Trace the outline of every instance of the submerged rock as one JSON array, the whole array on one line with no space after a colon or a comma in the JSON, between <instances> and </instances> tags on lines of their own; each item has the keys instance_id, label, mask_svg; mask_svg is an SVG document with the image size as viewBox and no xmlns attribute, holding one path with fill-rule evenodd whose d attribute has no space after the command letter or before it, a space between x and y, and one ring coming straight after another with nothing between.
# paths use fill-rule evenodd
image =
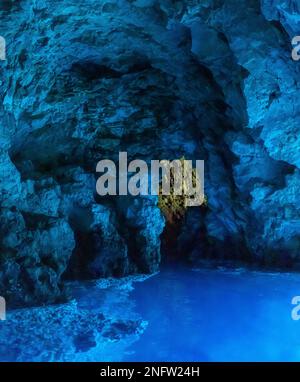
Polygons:
<instances>
[{"instance_id":1,"label":"submerged rock","mask_svg":"<svg viewBox=\"0 0 300 382\"><path fill-rule=\"evenodd\" d=\"M0 354L1 361L13 362L44 361L76 361L76 357L89 361L95 360L98 356L98 360L106 359L114 348L120 348L128 346L138 338L145 328L145 323L135 317L131 319L121 319L116 320L105 316L101 313L80 308L73 302L68 304L19 310L10 312L5 322L1 325Z\"/></svg>"}]
</instances>

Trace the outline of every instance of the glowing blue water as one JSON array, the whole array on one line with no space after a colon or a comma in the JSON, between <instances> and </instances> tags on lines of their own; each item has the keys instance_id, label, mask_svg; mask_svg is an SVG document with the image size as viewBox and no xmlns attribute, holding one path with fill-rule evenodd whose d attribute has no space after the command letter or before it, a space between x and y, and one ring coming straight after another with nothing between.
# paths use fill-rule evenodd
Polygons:
<instances>
[{"instance_id":1,"label":"glowing blue water","mask_svg":"<svg viewBox=\"0 0 300 382\"><path fill-rule=\"evenodd\" d=\"M291 317L292 306L291 301L295 295L300 295L300 274L276 274L245 271L168 269L146 280L132 284L132 280L125 280L118 283L78 283L72 285L75 298L74 303L53 307L29 309L9 313L6 322L0 322L0 360L37 361L300 361L300 321L293 321ZM142 329L135 332L132 324L128 333L126 325L118 325L122 332L120 338L104 337L100 312L111 321L105 324L108 328L114 320L122 319L126 322L142 322Z\"/></svg>"},{"instance_id":2,"label":"glowing blue water","mask_svg":"<svg viewBox=\"0 0 300 382\"><path fill-rule=\"evenodd\" d=\"M132 295L137 302L137 307L143 318L150 323L143 336L132 346L133 354L126 360L189 361L300 361L300 321L293 321L291 317L291 300L293 296L300 295L300 275L282 274L270 274L241 271L237 272L215 271L191 271L187 270L182 272L166 271L138 285Z\"/></svg>"}]
</instances>

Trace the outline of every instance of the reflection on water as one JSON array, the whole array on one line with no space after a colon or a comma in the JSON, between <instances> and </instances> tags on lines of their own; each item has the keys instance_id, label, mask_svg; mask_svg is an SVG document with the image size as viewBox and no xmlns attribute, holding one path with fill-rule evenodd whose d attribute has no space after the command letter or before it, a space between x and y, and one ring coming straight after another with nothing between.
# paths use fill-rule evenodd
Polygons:
<instances>
[{"instance_id":1,"label":"reflection on water","mask_svg":"<svg viewBox=\"0 0 300 382\"><path fill-rule=\"evenodd\" d=\"M300 321L291 320L292 298L300 293L300 274L277 274L254 272L243 270L230 271L222 269L216 270L192 270L182 269L167 269L147 279L128 278L124 280L111 282L76 283L72 285L75 299L72 303L53 307L27 309L8 313L7 321L0 322L0 360L19 361L300 361Z\"/></svg>"}]
</instances>

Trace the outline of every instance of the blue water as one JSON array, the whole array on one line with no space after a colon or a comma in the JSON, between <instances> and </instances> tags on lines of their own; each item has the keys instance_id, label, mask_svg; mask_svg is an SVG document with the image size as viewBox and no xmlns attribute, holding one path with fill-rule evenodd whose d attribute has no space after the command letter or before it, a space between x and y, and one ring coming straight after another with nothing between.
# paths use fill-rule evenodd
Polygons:
<instances>
[{"instance_id":1,"label":"blue water","mask_svg":"<svg viewBox=\"0 0 300 382\"><path fill-rule=\"evenodd\" d=\"M296 274L251 272L243 269L230 271L222 269L212 270L167 269L143 281L135 282L129 278L116 284L94 283L78 283L72 284L75 299L72 303L53 307L29 309L9 313L6 322L0 322L0 360L31 361L300 361L300 321L293 321L291 317L292 306L291 301L293 297L300 294L300 275ZM102 336L97 315L101 312L112 321L120 319L143 323L140 330L116 339L107 339Z\"/></svg>"},{"instance_id":2,"label":"blue water","mask_svg":"<svg viewBox=\"0 0 300 382\"><path fill-rule=\"evenodd\" d=\"M163 272L139 285L131 295L137 302L137 309L149 324L143 336L132 346L133 354L125 360L135 361L244 361L300 361L300 321L293 321L291 317L291 300L293 296L300 295L300 275L282 274L271 274L242 271L211 271L207 270L191 271L170 271Z\"/></svg>"}]
</instances>

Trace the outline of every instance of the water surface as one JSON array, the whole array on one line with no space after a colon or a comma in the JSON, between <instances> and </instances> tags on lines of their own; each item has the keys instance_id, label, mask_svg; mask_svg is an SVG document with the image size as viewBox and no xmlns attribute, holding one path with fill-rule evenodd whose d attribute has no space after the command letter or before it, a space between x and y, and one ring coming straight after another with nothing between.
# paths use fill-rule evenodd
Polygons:
<instances>
[{"instance_id":1,"label":"water surface","mask_svg":"<svg viewBox=\"0 0 300 382\"><path fill-rule=\"evenodd\" d=\"M138 312L149 322L147 330L132 347L133 352L131 357L126 357L126 360L187 361L300 361L300 321L293 321L291 317L291 301L293 296L300 295L300 274L287 274L252 272L244 270L229 271L221 270L183 270L179 271L169 270L163 271L158 275L138 285L132 295L136 302Z\"/></svg>"},{"instance_id":2,"label":"water surface","mask_svg":"<svg viewBox=\"0 0 300 382\"><path fill-rule=\"evenodd\" d=\"M300 361L300 321L292 321L291 314L293 296L300 295L300 274L251 272L243 269L230 271L225 269L211 270L205 269L195 270L179 268L168 268L149 278L129 278L118 281L105 280L89 283L75 283L71 285L75 300L68 304L9 312L5 322L0 322L0 361L11 361Z\"/></svg>"}]
</instances>

